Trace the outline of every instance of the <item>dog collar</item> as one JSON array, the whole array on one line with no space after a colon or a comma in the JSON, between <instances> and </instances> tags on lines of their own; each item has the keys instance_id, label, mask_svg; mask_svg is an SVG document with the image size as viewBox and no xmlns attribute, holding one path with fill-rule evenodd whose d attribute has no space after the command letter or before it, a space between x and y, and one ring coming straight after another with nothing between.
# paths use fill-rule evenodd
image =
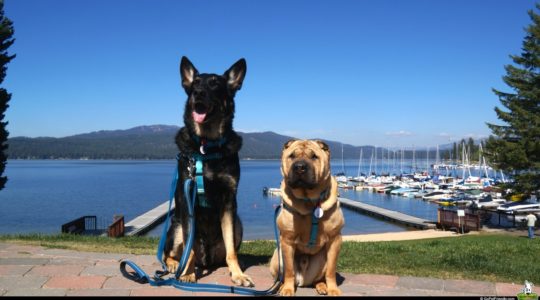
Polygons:
<instances>
[{"instance_id":1,"label":"dog collar","mask_svg":"<svg viewBox=\"0 0 540 300\"><path fill-rule=\"evenodd\" d=\"M209 140L205 138L200 137L196 135L195 134L192 138L200 147L199 146L199 151L202 155L206 154L208 149L213 148L219 148L223 146L226 142L226 138L224 137L221 138L216 140Z\"/></svg>"},{"instance_id":2,"label":"dog collar","mask_svg":"<svg viewBox=\"0 0 540 300\"><path fill-rule=\"evenodd\" d=\"M310 202L318 205L319 207L321 202L327 198L328 198L330 190L329 187L321 192L317 198L313 199L307 197L303 198L298 198L294 197L294 194L289 190L288 195L289 193L290 198L294 198L298 200L302 200L305 202Z\"/></svg>"},{"instance_id":3,"label":"dog collar","mask_svg":"<svg viewBox=\"0 0 540 300\"><path fill-rule=\"evenodd\" d=\"M321 207L321 202L328 197L330 189L327 189L320 193L318 199L302 198L306 202L308 201L313 203L316 202L316 205L311 215L311 223L310 238L307 244L307 248L311 248L315 246L316 239L318 231L319 219L324 215L324 211ZM291 213L295 213L301 215L297 210L285 203L285 201L282 201L282 207Z\"/></svg>"}]
</instances>

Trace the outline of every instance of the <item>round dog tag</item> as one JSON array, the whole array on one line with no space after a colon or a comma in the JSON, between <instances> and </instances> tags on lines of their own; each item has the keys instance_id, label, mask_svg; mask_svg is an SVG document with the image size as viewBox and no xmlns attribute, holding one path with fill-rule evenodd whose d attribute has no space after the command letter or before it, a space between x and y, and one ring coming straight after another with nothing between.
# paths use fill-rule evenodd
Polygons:
<instances>
[{"instance_id":1,"label":"round dog tag","mask_svg":"<svg viewBox=\"0 0 540 300\"><path fill-rule=\"evenodd\" d=\"M317 207L314 211L314 213L313 213L315 217L319 219L320 218L324 215L324 211L319 207Z\"/></svg>"},{"instance_id":2,"label":"round dog tag","mask_svg":"<svg viewBox=\"0 0 540 300\"><path fill-rule=\"evenodd\" d=\"M204 155L206 154L204 147L204 145L201 145L200 148L200 153Z\"/></svg>"}]
</instances>

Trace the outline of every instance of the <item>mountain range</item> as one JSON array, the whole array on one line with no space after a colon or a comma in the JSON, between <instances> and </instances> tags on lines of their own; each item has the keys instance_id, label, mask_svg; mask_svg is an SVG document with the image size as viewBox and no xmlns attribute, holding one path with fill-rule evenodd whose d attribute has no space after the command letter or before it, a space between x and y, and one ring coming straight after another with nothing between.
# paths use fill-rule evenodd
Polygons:
<instances>
[{"instance_id":1,"label":"mountain range","mask_svg":"<svg viewBox=\"0 0 540 300\"><path fill-rule=\"evenodd\" d=\"M173 159L177 153L177 148L174 142L174 136L181 127L169 125L152 125L150 126L140 126L125 130L104 130L64 137L60 138L46 137L31 138L25 137L15 137L8 139L9 147L7 151L9 159ZM282 135L272 132L265 132L249 133L237 132L243 139L243 145L239 154L241 159L278 159L284 144L293 137ZM371 146L355 146L335 141L324 140L329 146L333 158L353 158L358 159L362 149L363 159L369 159L375 147ZM382 152L387 157L387 149L377 148L377 157L381 158ZM426 157L426 151L416 150L416 158ZM412 151L405 151L405 158L412 158ZM430 153L431 158L436 157L433 149Z\"/></svg>"}]
</instances>

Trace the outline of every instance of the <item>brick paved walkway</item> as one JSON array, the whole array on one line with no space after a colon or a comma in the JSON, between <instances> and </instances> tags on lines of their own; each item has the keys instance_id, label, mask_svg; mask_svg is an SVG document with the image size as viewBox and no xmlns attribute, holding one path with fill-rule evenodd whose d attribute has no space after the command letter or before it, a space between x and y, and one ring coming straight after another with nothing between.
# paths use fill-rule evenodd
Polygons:
<instances>
[{"instance_id":1,"label":"brick paved walkway","mask_svg":"<svg viewBox=\"0 0 540 300\"><path fill-rule=\"evenodd\" d=\"M214 293L187 292L169 287L152 287L136 283L124 278L119 271L119 260L130 259L139 265L150 275L160 267L154 256L145 255L108 254L84 252L0 243L0 296L154 296L158 295L169 296L188 296L219 295ZM444 280L428 278L404 277L381 275L340 273L340 287L344 296L457 296L516 296L524 283L498 283L464 280ZM251 266L245 271L254 280L257 289L263 290L271 286L272 281L267 267ZM198 282L211 283L230 284L227 268L221 268L201 278ZM304 296L317 295L313 288L298 288L297 295Z\"/></svg>"}]
</instances>

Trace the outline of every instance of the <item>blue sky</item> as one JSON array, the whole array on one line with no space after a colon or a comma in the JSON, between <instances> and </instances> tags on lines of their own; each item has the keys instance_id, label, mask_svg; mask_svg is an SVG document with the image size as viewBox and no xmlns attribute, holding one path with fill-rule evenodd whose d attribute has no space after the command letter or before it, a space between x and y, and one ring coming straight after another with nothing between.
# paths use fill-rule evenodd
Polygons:
<instances>
[{"instance_id":1,"label":"blue sky","mask_svg":"<svg viewBox=\"0 0 540 300\"><path fill-rule=\"evenodd\" d=\"M141 125L164 124L182 126L182 115L186 96L180 85L178 67L181 56L186 55L202 73L222 73L242 56L247 60L248 69L242 90L236 94L235 130L248 132L270 131L302 138L323 138L357 145L400 146L433 146L471 136L475 138L487 136L490 132L484 122L498 122L493 108L501 105L491 89L511 91L503 82L504 66L511 63L509 55L520 53L525 27L531 23L526 11L534 7L534 1L523 0L443 1L421 0L293 1L251 1L95 0L91 1L5 0L5 14L14 22L16 43L8 50L18 56L9 64L4 87L13 94L6 116L10 136L64 136L100 130L126 129Z\"/></svg>"}]
</instances>

